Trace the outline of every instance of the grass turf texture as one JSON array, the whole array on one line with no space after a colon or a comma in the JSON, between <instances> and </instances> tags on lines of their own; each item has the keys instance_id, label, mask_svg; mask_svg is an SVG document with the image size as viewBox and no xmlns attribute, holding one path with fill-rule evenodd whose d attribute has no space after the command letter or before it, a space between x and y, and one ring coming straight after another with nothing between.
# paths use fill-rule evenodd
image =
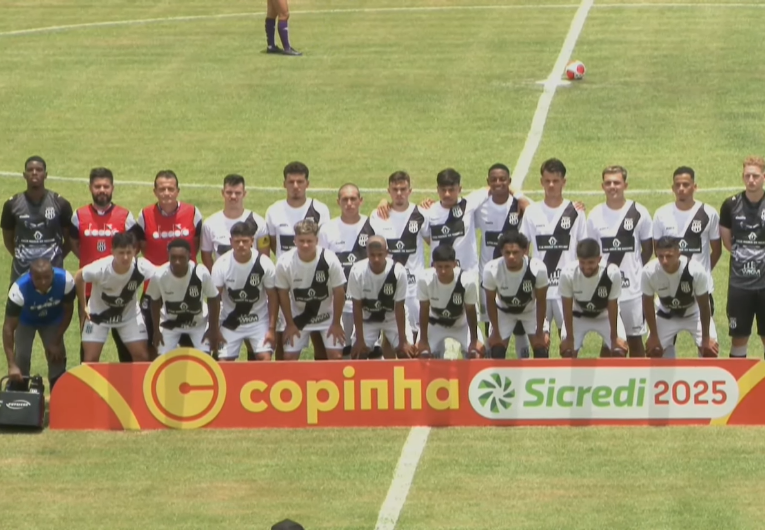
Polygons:
<instances>
[{"instance_id":1,"label":"grass turf texture","mask_svg":"<svg viewBox=\"0 0 765 530\"><path fill-rule=\"evenodd\" d=\"M292 0L292 40L307 56L301 59L265 56L261 15L81 29L13 36L2 32L38 27L123 20L262 12L260 2L218 1L86 1L4 2L0 26L0 171L21 171L24 158L35 153L47 158L51 175L86 177L91 166L110 166L120 179L150 182L158 169L172 167L181 176L181 199L198 205L206 216L222 207L217 190L183 187L187 184L219 185L225 173L242 172L251 188L246 205L260 213L284 194L254 190L255 186L280 186L282 165L296 158L309 164L313 186L332 189L348 181L381 189L392 170L408 169L417 188L434 189L435 172L448 166L459 168L469 189L482 185L487 166L498 160L513 165L524 143L540 91L564 39L576 6L523 8L314 13L308 11L379 8L510 5L492 1ZM386 492L406 430L316 432L153 433L140 435L47 433L37 437L0 436L0 453L17 495L0 500L2 513L19 513L17 499L30 497L35 517L13 521L20 527L206 527L252 523L257 529L288 515L313 528L371 528ZM634 196L651 211L670 200L671 170L686 163L696 168L700 187L740 186L740 161L764 145L759 113L762 51L757 21L765 12L759 7L620 7L611 2L593 7L573 55L589 67L585 81L558 90L525 190L537 189L536 167L546 157L559 156L569 165L569 192L598 189L602 167L618 162L630 169L630 186L657 193ZM456 430L434 431L398 528L598 528L757 528L763 518L757 449L762 429L580 429ZM724 314L728 257L725 252L715 273L721 352L729 350ZM118 185L114 199L135 213L154 200L149 187ZM78 208L91 199L84 183L49 182ZM23 190L21 178L0 179L0 197ZM71 365L77 360L77 332L66 335ZM698 198L718 207L727 193L701 193ZM677 354L694 356L689 339L683 336ZM597 341L589 339L582 356L596 356ZM9 275L10 258L1 256L0 278ZM382 194L365 194L367 213ZM34 371L45 372L40 349L36 352ZM317 196L338 211L331 192ZM762 355L759 341L751 343L749 355ZM603 198L582 196L590 209ZM107 346L104 359L115 359L113 347Z\"/></svg>"}]
</instances>

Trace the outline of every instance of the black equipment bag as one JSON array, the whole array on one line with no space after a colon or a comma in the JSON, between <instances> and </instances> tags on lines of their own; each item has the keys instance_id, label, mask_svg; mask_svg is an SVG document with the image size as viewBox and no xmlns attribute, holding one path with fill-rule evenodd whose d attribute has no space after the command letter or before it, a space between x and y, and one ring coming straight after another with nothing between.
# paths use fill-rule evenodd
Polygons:
<instances>
[{"instance_id":1,"label":"black equipment bag","mask_svg":"<svg viewBox=\"0 0 765 530\"><path fill-rule=\"evenodd\" d=\"M24 386L28 390L8 390L8 377L0 378L0 428L17 428L21 427L43 429L45 407L44 384L41 376L24 376Z\"/></svg>"}]
</instances>

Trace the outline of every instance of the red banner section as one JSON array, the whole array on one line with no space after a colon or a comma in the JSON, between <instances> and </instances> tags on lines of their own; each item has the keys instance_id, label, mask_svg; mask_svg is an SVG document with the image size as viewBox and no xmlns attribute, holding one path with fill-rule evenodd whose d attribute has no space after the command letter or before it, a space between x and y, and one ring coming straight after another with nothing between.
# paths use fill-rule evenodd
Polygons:
<instances>
[{"instance_id":1,"label":"red banner section","mask_svg":"<svg viewBox=\"0 0 765 530\"><path fill-rule=\"evenodd\" d=\"M232 428L432 426L666 424L765 424L765 362L753 360L660 360L632 359L493 361L365 361L331 362L218 363L203 353L181 348L148 364L84 364L69 371L59 380L51 397L50 424L52 429L83 430Z\"/></svg>"}]
</instances>

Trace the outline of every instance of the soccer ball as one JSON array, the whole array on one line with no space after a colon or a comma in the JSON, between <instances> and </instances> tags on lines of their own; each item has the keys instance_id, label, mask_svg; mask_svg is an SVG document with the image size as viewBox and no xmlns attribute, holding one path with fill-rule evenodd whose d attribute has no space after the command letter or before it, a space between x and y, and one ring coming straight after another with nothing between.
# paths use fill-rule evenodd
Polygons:
<instances>
[{"instance_id":1,"label":"soccer ball","mask_svg":"<svg viewBox=\"0 0 765 530\"><path fill-rule=\"evenodd\" d=\"M585 65L580 61L576 60L569 63L566 68L566 75L569 80L582 80L586 72Z\"/></svg>"}]
</instances>

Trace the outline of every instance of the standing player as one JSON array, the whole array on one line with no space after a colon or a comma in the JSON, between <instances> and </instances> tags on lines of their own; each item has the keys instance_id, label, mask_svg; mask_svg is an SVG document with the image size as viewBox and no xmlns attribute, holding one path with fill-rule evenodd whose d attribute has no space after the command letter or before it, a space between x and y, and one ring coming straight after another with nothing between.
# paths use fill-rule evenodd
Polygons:
<instances>
[{"instance_id":1,"label":"standing player","mask_svg":"<svg viewBox=\"0 0 765 530\"><path fill-rule=\"evenodd\" d=\"M576 249L578 262L569 263L560 275L560 292L565 326L560 347L561 357L577 357L587 333L594 332L601 335L612 355L622 357L624 352L622 346L623 334L618 317L618 300L621 289L621 272L615 264L604 263L600 251L600 243L594 239L587 238L578 242Z\"/></svg>"},{"instance_id":2,"label":"standing player","mask_svg":"<svg viewBox=\"0 0 765 530\"><path fill-rule=\"evenodd\" d=\"M154 182L154 192L157 202L143 209L133 229L139 242L143 256L155 266L165 265L168 258L168 243L174 239L183 239L190 244L192 261L196 261L202 229L202 215L198 208L190 204L177 201L180 189L177 175L171 170L162 170L157 173ZM144 291L141 301L141 308L149 336L150 352L153 357L156 353L153 347L153 325L149 299ZM191 342L185 337L181 344L185 346L192 346Z\"/></svg>"},{"instance_id":3,"label":"standing player","mask_svg":"<svg viewBox=\"0 0 765 530\"><path fill-rule=\"evenodd\" d=\"M395 349L399 357L412 358L416 353L412 345L411 331L407 325L405 301L408 288L406 268L388 257L388 251L385 239L380 236L370 236L367 245L367 258L355 264L351 270L347 290L352 300L355 332L355 339L352 350L352 358L366 358L382 333Z\"/></svg>"},{"instance_id":4,"label":"standing player","mask_svg":"<svg viewBox=\"0 0 765 530\"><path fill-rule=\"evenodd\" d=\"M221 328L222 340L226 344L219 353L219 359L232 361L237 359L243 342L248 342L254 354L254 360L269 361L274 347L276 326L278 315L278 298L275 289L275 266L265 254L253 252L254 236L252 225L244 222L237 222L232 226L230 240L232 250L221 256L213 266L212 277L215 287L220 291L222 298Z\"/></svg>"},{"instance_id":5,"label":"standing player","mask_svg":"<svg viewBox=\"0 0 765 530\"><path fill-rule=\"evenodd\" d=\"M698 262L681 254L677 238L664 236L655 241L657 259L649 263L643 268L641 283L643 295L643 305L649 332L646 348L650 357L674 357L674 349L668 350L678 333L684 330L689 332L695 339L701 357L717 357L712 345L711 310L708 289L709 275L703 266ZM658 295L658 306L654 308L654 299Z\"/></svg>"},{"instance_id":6,"label":"standing player","mask_svg":"<svg viewBox=\"0 0 765 530\"><path fill-rule=\"evenodd\" d=\"M489 167L487 181L490 191L490 199L483 203L475 213L475 226L482 231L482 239L480 247L479 278L483 278L483 273L487 264L492 260L501 257L502 251L498 244L501 235L509 233L518 233L525 209L531 203L525 198L518 198L513 195L510 188L511 180L510 170L506 165L499 163ZM529 341L520 321L514 331L516 352L519 358L525 358L529 356ZM482 289L480 293L480 307L479 320L486 323L485 332L489 334L489 322L487 310L486 292Z\"/></svg>"},{"instance_id":7,"label":"standing player","mask_svg":"<svg viewBox=\"0 0 765 530\"><path fill-rule=\"evenodd\" d=\"M478 280L474 273L462 270L458 265L455 251L451 246L443 244L435 248L432 253L433 267L424 271L418 280L418 297L420 304L420 332L418 348L421 357L442 359L445 352L445 339L450 338L459 343L464 358L478 358L482 356L483 340L478 324L477 310L478 296Z\"/></svg>"},{"instance_id":8,"label":"standing player","mask_svg":"<svg viewBox=\"0 0 765 530\"><path fill-rule=\"evenodd\" d=\"M346 282L349 277L351 269L356 262L365 259L367 252L366 247L369 237L374 234L368 217L359 213L360 208L363 203L359 188L354 184L345 184L339 189L337 202L342 214L322 226L319 232L319 246L335 253L343 266ZM344 356L350 355L354 323L354 315L353 304L349 293L347 291L342 323L345 334Z\"/></svg>"},{"instance_id":9,"label":"standing player","mask_svg":"<svg viewBox=\"0 0 765 530\"><path fill-rule=\"evenodd\" d=\"M412 191L410 175L403 171L396 171L388 177L388 190L391 200L390 208L384 219L376 210L370 217L371 226L375 233L385 238L389 255L395 262L403 265L407 273L407 294L405 303L410 327L416 339L419 326L419 304L417 298L417 277L424 269L424 238L423 233L428 231L428 221L417 206L408 202Z\"/></svg>"},{"instance_id":10,"label":"standing player","mask_svg":"<svg viewBox=\"0 0 765 530\"><path fill-rule=\"evenodd\" d=\"M510 336L519 322L532 337L534 358L549 358L549 350L545 342L544 328L546 313L546 294L549 281L543 261L528 257L528 241L524 235L516 231L511 231L500 235L497 246L501 253L500 257L487 263L483 273L482 284L485 295L488 319L491 325L491 332L488 338L489 353L492 358L505 358Z\"/></svg>"},{"instance_id":11,"label":"standing player","mask_svg":"<svg viewBox=\"0 0 765 530\"><path fill-rule=\"evenodd\" d=\"M644 265L650 260L653 253L652 224L650 213L644 206L625 198L625 191L628 186L626 169L621 166L609 166L602 171L602 187L606 196L606 202L598 205L590 212L587 222L587 235L601 244L601 254L608 264L615 264L621 271L621 294L619 300L619 312L626 334L630 357L645 357L645 351L643 343L644 323L643 306L641 298L641 272Z\"/></svg>"},{"instance_id":12,"label":"standing player","mask_svg":"<svg viewBox=\"0 0 765 530\"><path fill-rule=\"evenodd\" d=\"M151 300L153 331L153 345L159 354L165 354L177 348L182 334L187 334L195 348L202 351L217 351L220 340L220 300L218 291L207 268L203 265L191 263L191 249L187 240L175 239L168 244L168 263L158 268L149 284L147 294Z\"/></svg>"},{"instance_id":13,"label":"standing player","mask_svg":"<svg viewBox=\"0 0 765 530\"><path fill-rule=\"evenodd\" d=\"M747 354L747 342L752 330L753 322L756 316L760 338L765 346L765 192L762 187L765 182L765 159L751 156L744 161L743 170L744 191L725 200L720 211L720 233L723 245L730 253L730 273L727 306L727 311L731 341L731 358L745 358Z\"/></svg>"},{"instance_id":14,"label":"standing player","mask_svg":"<svg viewBox=\"0 0 765 530\"><path fill-rule=\"evenodd\" d=\"M62 268L64 258L70 250L69 233L72 215L72 208L69 202L57 193L46 189L47 167L45 162L40 156L33 156L26 160L23 175L27 185L26 191L15 195L4 203L0 223L5 247L13 258L11 273L11 283L29 270L31 262L40 259L50 260L54 267Z\"/></svg>"},{"instance_id":15,"label":"standing player","mask_svg":"<svg viewBox=\"0 0 765 530\"><path fill-rule=\"evenodd\" d=\"M30 375L32 353L35 336L39 333L48 363L48 377L51 390L66 368L66 350L64 340L64 335L71 322L74 307L75 291L73 278L66 270L52 267L50 260L39 259L32 262L29 273L23 275L11 285L6 306L3 328L3 344L8 364L8 373L10 381L9 390L24 390L23 378Z\"/></svg>"},{"instance_id":16,"label":"standing player","mask_svg":"<svg viewBox=\"0 0 765 530\"><path fill-rule=\"evenodd\" d=\"M266 210L266 219L271 248L278 259L285 253L295 247L295 236L294 227L297 222L306 219L311 219L320 227L330 220L330 212L326 205L317 200L307 198L306 193L309 186L309 168L301 162L291 162L284 167L283 174L284 180L283 185L287 192L287 198L276 202ZM277 327L275 354L276 360L282 360L282 335L285 325L284 317L280 317ZM326 358L322 340L317 336L312 336L312 342L316 358L321 359Z\"/></svg>"},{"instance_id":17,"label":"standing player","mask_svg":"<svg viewBox=\"0 0 765 530\"><path fill-rule=\"evenodd\" d=\"M292 48L290 43L288 23L289 17L289 9L288 0L267 0L267 9L265 23L265 28L267 40L267 48L266 52L270 54L281 54L291 56L300 56L303 54ZM278 27L280 40L284 49L280 49L275 42L275 35ZM278 26L277 25L277 16L278 18Z\"/></svg>"},{"instance_id":18,"label":"standing player","mask_svg":"<svg viewBox=\"0 0 765 530\"><path fill-rule=\"evenodd\" d=\"M672 190L675 196L675 202L661 207L655 212L653 224L653 234L654 240L667 236L679 238L679 246L681 254L703 265L709 277L708 289L712 316L714 316L714 301L713 297L714 285L712 272L721 257L722 249L719 226L719 215L713 206L695 200L694 195L697 188L694 169L684 166L676 169L673 175ZM710 322L710 335L713 339L713 347L717 350L715 322L713 318ZM665 348L665 356L674 357L674 344Z\"/></svg>"},{"instance_id":19,"label":"standing player","mask_svg":"<svg viewBox=\"0 0 765 530\"><path fill-rule=\"evenodd\" d=\"M576 260L577 243L586 237L586 222L584 213L577 210L576 205L562 196L566 181L566 167L560 160L554 158L544 161L540 169L541 177L540 181L544 191L544 201L533 204L526 208L520 230L528 239L535 257L543 261L548 272L549 284L547 294L547 320L550 324L555 321L559 335L563 326L563 315L558 285L562 269Z\"/></svg>"},{"instance_id":20,"label":"standing player","mask_svg":"<svg viewBox=\"0 0 765 530\"><path fill-rule=\"evenodd\" d=\"M112 238L112 256L102 258L79 270L74 278L80 307L80 320L82 328L82 340L84 352L84 362L98 362L109 331L114 328L130 353L134 361L147 361L149 352L147 340L148 336L145 324L138 304L137 293L142 282L150 280L156 269L147 259L136 257L137 242L133 232L115 234ZM92 297L86 302L85 283L93 284Z\"/></svg>"},{"instance_id":21,"label":"standing player","mask_svg":"<svg viewBox=\"0 0 765 530\"><path fill-rule=\"evenodd\" d=\"M286 325L283 335L285 360L298 360L301 352L308 344L309 332L318 331L329 359L341 359L343 354L344 334L341 323L345 300L345 277L342 266L334 253L318 246L318 224L311 219L306 219L296 223L294 227L296 248L289 251L279 258L276 267L276 283L281 309L286 321Z\"/></svg>"},{"instance_id":22,"label":"standing player","mask_svg":"<svg viewBox=\"0 0 765 530\"><path fill-rule=\"evenodd\" d=\"M89 187L92 198L92 204L81 207L74 214L71 221L70 233L72 253L79 259L79 268L81 269L97 260L111 255L111 244L112 236L117 233L125 233L136 225L135 220L129 210L113 203L114 180L112 171L106 168L93 168L89 176ZM132 358L114 330L112 330L112 336L114 340L120 362L131 362ZM86 297L91 297L92 285L86 284ZM81 345L80 350L80 359L83 360L83 350Z\"/></svg>"}]
</instances>

